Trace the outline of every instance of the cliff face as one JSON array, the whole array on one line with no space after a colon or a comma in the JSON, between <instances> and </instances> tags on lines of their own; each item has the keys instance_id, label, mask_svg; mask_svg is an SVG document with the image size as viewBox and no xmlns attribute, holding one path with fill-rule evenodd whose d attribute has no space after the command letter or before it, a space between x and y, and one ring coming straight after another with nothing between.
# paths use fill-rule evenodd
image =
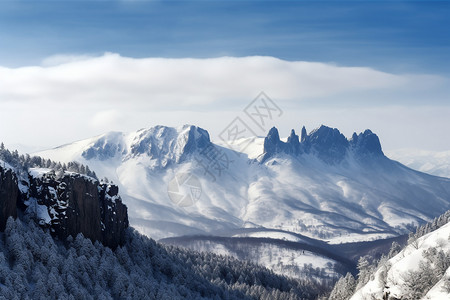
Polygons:
<instances>
[{"instance_id":1,"label":"cliff face","mask_svg":"<svg viewBox=\"0 0 450 300\"><path fill-rule=\"evenodd\" d=\"M52 171L42 175L29 177L29 191L25 202L28 207L27 211L35 216L41 225L50 227L51 231L60 238L65 239L70 235L74 237L79 233L94 241L101 241L104 245L114 248L124 243L125 230L128 226L127 208L122 202L116 186L104 184L100 184L95 180L89 177L73 173L67 173L58 178Z\"/></svg>"},{"instance_id":2,"label":"cliff face","mask_svg":"<svg viewBox=\"0 0 450 300\"><path fill-rule=\"evenodd\" d=\"M104 244L111 245L122 245L125 241L125 230L129 224L128 220L127 207L123 204L119 195L118 194L119 190L116 185L102 184L99 187L99 196L101 204L100 208L102 224L102 236Z\"/></svg>"},{"instance_id":3,"label":"cliff face","mask_svg":"<svg viewBox=\"0 0 450 300\"><path fill-rule=\"evenodd\" d=\"M0 231L3 231L5 228L6 222L9 216L16 217L17 215L17 210L16 206L19 193L16 176L14 174L11 169L4 168L0 165Z\"/></svg>"}]
</instances>

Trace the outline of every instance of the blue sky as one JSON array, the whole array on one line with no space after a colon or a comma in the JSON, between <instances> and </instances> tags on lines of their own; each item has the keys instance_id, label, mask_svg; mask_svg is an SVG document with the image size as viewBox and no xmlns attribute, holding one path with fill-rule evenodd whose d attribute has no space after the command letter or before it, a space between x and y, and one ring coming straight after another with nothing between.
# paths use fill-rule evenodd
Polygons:
<instances>
[{"instance_id":1,"label":"blue sky","mask_svg":"<svg viewBox=\"0 0 450 300\"><path fill-rule=\"evenodd\" d=\"M1 1L0 10L0 137L7 145L23 144L46 148L99 134L111 130L129 131L158 124L174 126L190 123L205 127L215 136L262 90L275 100L287 113L275 123L283 136L305 124L310 131L321 124L339 128L347 135L369 128L379 134L385 149L416 148L441 151L450 149L448 137L450 105L450 1L299 1L19 1ZM37 135L29 131L31 125L42 134Z\"/></svg>"},{"instance_id":2,"label":"blue sky","mask_svg":"<svg viewBox=\"0 0 450 300\"><path fill-rule=\"evenodd\" d=\"M47 56L64 53L99 54L107 51L133 57L203 57L265 55L274 56L282 59L330 62L346 65L367 66L395 72L425 71L429 72L448 73L450 62L450 6L448 2L354 1L350 2L238 1L197 1L191 2L163 1L3 1L0 10L0 65L15 66L37 63Z\"/></svg>"}]
</instances>

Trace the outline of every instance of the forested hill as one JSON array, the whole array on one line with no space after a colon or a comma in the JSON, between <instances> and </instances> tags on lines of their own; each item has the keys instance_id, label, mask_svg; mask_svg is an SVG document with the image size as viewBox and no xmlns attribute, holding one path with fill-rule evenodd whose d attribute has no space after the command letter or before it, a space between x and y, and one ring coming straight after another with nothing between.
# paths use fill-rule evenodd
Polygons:
<instances>
[{"instance_id":1,"label":"forested hill","mask_svg":"<svg viewBox=\"0 0 450 300\"><path fill-rule=\"evenodd\" d=\"M15 299L178 299L315 299L321 288L315 281L295 280L280 276L265 268L250 263L238 261L226 256L219 256L209 253L200 253L173 247L163 246L131 229L127 230L124 245L113 250L98 242L92 243L90 239L84 238L80 233L74 240L70 237L65 241L53 239L48 230L41 229L31 220L27 222L10 218L7 223L5 232L0 234L0 298Z\"/></svg>"}]
</instances>

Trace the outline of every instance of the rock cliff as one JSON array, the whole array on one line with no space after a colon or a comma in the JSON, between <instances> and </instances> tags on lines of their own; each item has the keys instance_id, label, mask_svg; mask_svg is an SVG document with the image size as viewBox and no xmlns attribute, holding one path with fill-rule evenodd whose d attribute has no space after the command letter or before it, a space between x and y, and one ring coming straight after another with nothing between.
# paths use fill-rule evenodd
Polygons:
<instances>
[{"instance_id":1,"label":"rock cliff","mask_svg":"<svg viewBox=\"0 0 450 300\"><path fill-rule=\"evenodd\" d=\"M128 225L127 207L123 204L119 195L117 186L106 184L101 184L95 179L75 173L65 173L61 176L57 177L53 171L38 175L30 174L29 179L29 191L25 201L28 207L27 211L35 215L41 225L50 227L51 231L60 238L65 239L70 235L74 237L79 233L94 241L99 241L108 246L114 248L123 243L125 231ZM44 213L41 212L44 205Z\"/></svg>"},{"instance_id":2,"label":"rock cliff","mask_svg":"<svg viewBox=\"0 0 450 300\"><path fill-rule=\"evenodd\" d=\"M17 179L11 168L4 167L4 165L1 161L0 168L0 231L3 231L5 228L6 222L9 216L16 217L17 215L17 201L19 194Z\"/></svg>"}]
</instances>

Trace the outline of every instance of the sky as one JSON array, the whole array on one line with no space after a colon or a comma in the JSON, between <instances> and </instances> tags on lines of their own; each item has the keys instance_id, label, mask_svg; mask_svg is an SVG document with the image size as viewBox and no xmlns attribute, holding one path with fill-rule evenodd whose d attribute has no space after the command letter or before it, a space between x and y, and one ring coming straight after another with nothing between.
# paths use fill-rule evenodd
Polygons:
<instances>
[{"instance_id":1,"label":"sky","mask_svg":"<svg viewBox=\"0 0 450 300\"><path fill-rule=\"evenodd\" d=\"M340 129L346 136L369 128L379 135L384 149L414 148L437 151L450 150L450 80L450 3L445 1L275 1L134 1L130 0L102 1L7 1L0 5L0 140L10 147L25 151L49 148L111 131L131 131L156 125L179 126L185 124L195 124L208 130L213 140L229 125L262 90L282 109L283 114L271 124L279 128L281 136L287 136L292 128L299 131L304 124L309 131L323 124ZM262 136L267 133L263 129L254 133Z\"/></svg>"}]
</instances>

